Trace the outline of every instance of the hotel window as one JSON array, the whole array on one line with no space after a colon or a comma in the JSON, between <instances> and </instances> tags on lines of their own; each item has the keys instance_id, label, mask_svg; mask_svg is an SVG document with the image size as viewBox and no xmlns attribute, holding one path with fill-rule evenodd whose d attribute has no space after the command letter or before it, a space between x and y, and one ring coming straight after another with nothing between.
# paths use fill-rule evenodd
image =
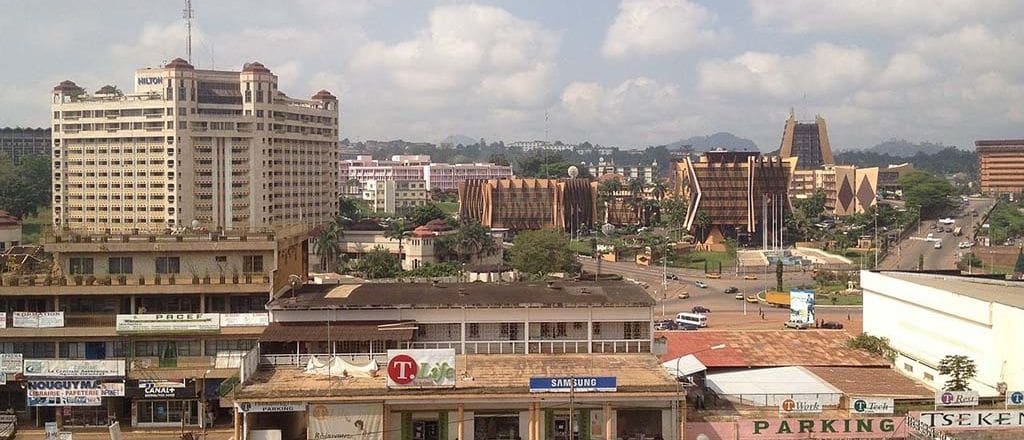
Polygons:
<instances>
[{"instance_id":1,"label":"hotel window","mask_svg":"<svg viewBox=\"0 0 1024 440\"><path fill-rule=\"evenodd\" d=\"M133 262L131 257L113 257L108 259L108 273L112 275L117 274L129 274L133 273Z\"/></svg>"},{"instance_id":2,"label":"hotel window","mask_svg":"<svg viewBox=\"0 0 1024 440\"><path fill-rule=\"evenodd\" d=\"M479 324L475 323L471 323L467 325L468 336L472 338L478 338L479 336Z\"/></svg>"},{"instance_id":3,"label":"hotel window","mask_svg":"<svg viewBox=\"0 0 1024 440\"><path fill-rule=\"evenodd\" d=\"M908 372L913 372L914 370L912 365L908 363L904 363L903 365L903 369Z\"/></svg>"},{"instance_id":4,"label":"hotel window","mask_svg":"<svg viewBox=\"0 0 1024 440\"><path fill-rule=\"evenodd\" d=\"M69 263L69 270L72 275L89 275L93 274L93 259L89 258L71 257Z\"/></svg>"},{"instance_id":5,"label":"hotel window","mask_svg":"<svg viewBox=\"0 0 1024 440\"><path fill-rule=\"evenodd\" d=\"M253 256L243 256L243 273L263 273L263 257L259 255Z\"/></svg>"},{"instance_id":6,"label":"hotel window","mask_svg":"<svg viewBox=\"0 0 1024 440\"><path fill-rule=\"evenodd\" d=\"M157 257L155 267L157 274L176 274L180 273L180 257Z\"/></svg>"}]
</instances>

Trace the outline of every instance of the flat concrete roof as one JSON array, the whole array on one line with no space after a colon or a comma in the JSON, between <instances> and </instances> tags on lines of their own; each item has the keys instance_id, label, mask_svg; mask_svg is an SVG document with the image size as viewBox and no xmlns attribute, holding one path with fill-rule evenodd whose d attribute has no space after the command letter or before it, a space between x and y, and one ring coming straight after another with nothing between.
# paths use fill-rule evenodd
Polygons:
<instances>
[{"instance_id":1,"label":"flat concrete roof","mask_svg":"<svg viewBox=\"0 0 1024 440\"><path fill-rule=\"evenodd\" d=\"M642 288L635 284L623 281L557 281L549 283L537 282L494 283L376 283L325 285L307 284L298 289L296 295L274 299L267 307L272 310L281 310L415 307L491 307L514 306L637 306L648 307L655 304L654 299Z\"/></svg>"},{"instance_id":2,"label":"flat concrete roof","mask_svg":"<svg viewBox=\"0 0 1024 440\"><path fill-rule=\"evenodd\" d=\"M617 380L617 393L679 393L681 387L661 366L654 354L525 354L503 355L457 355L456 360L456 385L454 389L401 389L389 390L386 385L386 366L382 365L376 377L329 377L305 373L301 368L277 368L259 371L250 382L234 392L236 400L307 400L350 398L357 400L361 398L415 398L436 399L442 397L496 395L529 395L529 381L531 377L558 377L615 376ZM606 395L612 393L576 393L580 395Z\"/></svg>"},{"instance_id":3,"label":"flat concrete roof","mask_svg":"<svg viewBox=\"0 0 1024 440\"><path fill-rule=\"evenodd\" d=\"M881 272L882 275L973 298L983 301L993 302L1013 307L1024 309L1024 282L947 275L899 272Z\"/></svg>"}]
</instances>

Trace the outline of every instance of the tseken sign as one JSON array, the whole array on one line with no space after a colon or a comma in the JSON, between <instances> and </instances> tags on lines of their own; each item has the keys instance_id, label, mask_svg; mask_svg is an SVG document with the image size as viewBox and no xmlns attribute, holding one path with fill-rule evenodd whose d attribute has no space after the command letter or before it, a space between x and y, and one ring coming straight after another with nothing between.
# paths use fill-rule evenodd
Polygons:
<instances>
[{"instance_id":1,"label":"tseken sign","mask_svg":"<svg viewBox=\"0 0 1024 440\"><path fill-rule=\"evenodd\" d=\"M990 409L988 410L941 411L924 411L910 414L923 423L936 429L953 431L968 430L986 430L1016 428L1024 428L1024 410L1000 410Z\"/></svg>"},{"instance_id":2,"label":"tseken sign","mask_svg":"<svg viewBox=\"0 0 1024 440\"><path fill-rule=\"evenodd\" d=\"M220 328L220 314L212 313L199 313L195 314L181 313L174 314L139 314L117 315L116 328L117 333L127 333L180 332L184 333L193 332L218 332Z\"/></svg>"}]
</instances>

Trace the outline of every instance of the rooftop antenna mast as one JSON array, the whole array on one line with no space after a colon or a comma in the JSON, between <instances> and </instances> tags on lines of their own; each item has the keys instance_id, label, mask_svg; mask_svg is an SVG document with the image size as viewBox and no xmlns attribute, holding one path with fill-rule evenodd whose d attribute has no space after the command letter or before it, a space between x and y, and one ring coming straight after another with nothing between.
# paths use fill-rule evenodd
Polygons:
<instances>
[{"instance_id":1,"label":"rooftop antenna mast","mask_svg":"<svg viewBox=\"0 0 1024 440\"><path fill-rule=\"evenodd\" d=\"M187 60L191 65L192 61L192 22L194 10L192 8L192 0L185 0L185 8L182 10L186 25L186 50Z\"/></svg>"}]
</instances>

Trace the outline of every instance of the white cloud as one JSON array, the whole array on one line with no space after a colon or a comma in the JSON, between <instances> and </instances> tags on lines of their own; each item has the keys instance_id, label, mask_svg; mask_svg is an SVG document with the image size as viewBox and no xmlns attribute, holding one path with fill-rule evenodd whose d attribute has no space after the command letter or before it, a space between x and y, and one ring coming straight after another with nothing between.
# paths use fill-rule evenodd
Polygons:
<instances>
[{"instance_id":1,"label":"white cloud","mask_svg":"<svg viewBox=\"0 0 1024 440\"><path fill-rule=\"evenodd\" d=\"M750 98L763 97L773 99L798 97L805 94L810 97L822 97L847 90L860 84L871 74L872 67L868 52L860 48L851 46L840 46L820 42L805 53L794 55L784 55L760 52L747 52L728 60L714 59L702 62L698 66L699 88L702 92L718 97L735 96Z\"/></svg>"},{"instance_id":2,"label":"white cloud","mask_svg":"<svg viewBox=\"0 0 1024 440\"><path fill-rule=\"evenodd\" d=\"M879 84L886 86L904 86L918 84L929 79L934 76L935 72L918 53L899 53L892 56L887 67L883 70L878 79Z\"/></svg>"},{"instance_id":3,"label":"white cloud","mask_svg":"<svg viewBox=\"0 0 1024 440\"><path fill-rule=\"evenodd\" d=\"M798 0L751 0L754 21L758 24L782 28L787 31L799 33L814 32L853 32L862 33L875 31L903 34L921 31L932 31L950 27L973 19L1002 17L1014 10L1020 11L1020 2L1012 0Z\"/></svg>"},{"instance_id":4,"label":"white cloud","mask_svg":"<svg viewBox=\"0 0 1024 440\"><path fill-rule=\"evenodd\" d=\"M681 90L676 84L664 84L646 77L637 77L626 80L614 87L609 88L594 82L572 82L562 92L556 120L567 128L567 136L577 139L600 139L599 142L626 145L659 144L677 139L684 134L692 131L699 118L686 112Z\"/></svg>"},{"instance_id":5,"label":"white cloud","mask_svg":"<svg viewBox=\"0 0 1024 440\"><path fill-rule=\"evenodd\" d=\"M602 49L603 54L610 58L621 58L631 55L652 55L687 51L713 41L718 35L716 31L708 27L715 19L715 14L704 7L686 0L622 0L619 6L619 11L607 34Z\"/></svg>"}]
</instances>

